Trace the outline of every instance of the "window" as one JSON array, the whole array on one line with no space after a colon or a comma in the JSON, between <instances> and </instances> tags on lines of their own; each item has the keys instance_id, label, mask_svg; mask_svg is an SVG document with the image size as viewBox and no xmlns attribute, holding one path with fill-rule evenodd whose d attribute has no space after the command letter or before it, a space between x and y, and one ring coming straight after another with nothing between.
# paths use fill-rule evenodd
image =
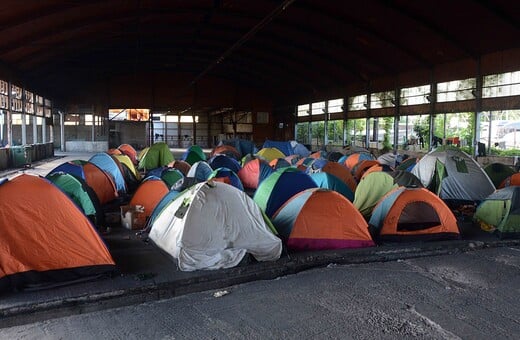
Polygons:
<instances>
[{"instance_id":1,"label":"window","mask_svg":"<svg viewBox=\"0 0 520 340\"><path fill-rule=\"evenodd\" d=\"M339 98L341 99L333 99L328 101L328 112L330 113L334 113L343 112L343 102L344 104L343 98Z\"/></svg>"},{"instance_id":2,"label":"window","mask_svg":"<svg viewBox=\"0 0 520 340\"><path fill-rule=\"evenodd\" d=\"M20 114L13 114L12 113L11 118L12 125L22 125L22 115Z\"/></svg>"},{"instance_id":3,"label":"window","mask_svg":"<svg viewBox=\"0 0 520 340\"><path fill-rule=\"evenodd\" d=\"M78 114L66 114L64 118L64 125L69 126L75 126L79 125L80 121L80 115Z\"/></svg>"},{"instance_id":4,"label":"window","mask_svg":"<svg viewBox=\"0 0 520 340\"><path fill-rule=\"evenodd\" d=\"M84 115L85 119L85 126L92 126L93 124L93 117L95 117L91 114L86 114Z\"/></svg>"},{"instance_id":5,"label":"window","mask_svg":"<svg viewBox=\"0 0 520 340\"><path fill-rule=\"evenodd\" d=\"M407 88L403 88L401 91L400 104L403 105L414 105L425 104L429 103L428 98L430 94L430 85L424 85L422 86L413 87Z\"/></svg>"},{"instance_id":6,"label":"window","mask_svg":"<svg viewBox=\"0 0 520 340\"><path fill-rule=\"evenodd\" d=\"M484 76L483 83L483 92L482 96L485 98L495 97L510 96L520 95L520 70L515 72L511 72Z\"/></svg>"},{"instance_id":7,"label":"window","mask_svg":"<svg viewBox=\"0 0 520 340\"><path fill-rule=\"evenodd\" d=\"M23 104L21 99L12 98L11 101L11 110L17 112L22 112L22 110Z\"/></svg>"},{"instance_id":8,"label":"window","mask_svg":"<svg viewBox=\"0 0 520 340\"><path fill-rule=\"evenodd\" d=\"M149 109L109 109L109 120L118 121L123 121L127 120L132 121L149 121Z\"/></svg>"},{"instance_id":9,"label":"window","mask_svg":"<svg viewBox=\"0 0 520 340\"><path fill-rule=\"evenodd\" d=\"M311 108L312 106L312 115L317 115L324 114L325 112L325 103L324 101L322 102L318 102L312 103Z\"/></svg>"},{"instance_id":10,"label":"window","mask_svg":"<svg viewBox=\"0 0 520 340\"><path fill-rule=\"evenodd\" d=\"M473 94L476 88L476 78L468 78L468 79L445 82L437 84L437 102L447 102L461 100L467 100L475 98Z\"/></svg>"},{"instance_id":11,"label":"window","mask_svg":"<svg viewBox=\"0 0 520 340\"><path fill-rule=\"evenodd\" d=\"M395 95L394 91L383 91L385 92L372 93L370 98L371 98L370 108L378 108L393 107L395 104Z\"/></svg>"},{"instance_id":12,"label":"window","mask_svg":"<svg viewBox=\"0 0 520 340\"><path fill-rule=\"evenodd\" d=\"M180 116L180 123L193 123L193 118L195 118L195 123L198 123L199 118L198 116L192 117L194 116Z\"/></svg>"},{"instance_id":13,"label":"window","mask_svg":"<svg viewBox=\"0 0 520 340\"><path fill-rule=\"evenodd\" d=\"M5 80L0 80L0 94L5 95L7 96L9 93L9 86L8 82L4 81Z\"/></svg>"},{"instance_id":14,"label":"window","mask_svg":"<svg viewBox=\"0 0 520 340\"><path fill-rule=\"evenodd\" d=\"M357 96L348 98L349 102L349 110L353 111L360 110L365 110L367 107L367 95L359 95Z\"/></svg>"},{"instance_id":15,"label":"window","mask_svg":"<svg viewBox=\"0 0 520 340\"><path fill-rule=\"evenodd\" d=\"M309 124L308 122L304 122L302 123L297 123L296 126L296 133L295 137L298 142L304 144L310 144L309 141Z\"/></svg>"},{"instance_id":16,"label":"window","mask_svg":"<svg viewBox=\"0 0 520 340\"><path fill-rule=\"evenodd\" d=\"M344 134L343 129L344 121L342 120L331 120L333 121L329 121L327 126L328 138L329 143L333 145L338 145L342 146L344 143Z\"/></svg>"},{"instance_id":17,"label":"window","mask_svg":"<svg viewBox=\"0 0 520 340\"><path fill-rule=\"evenodd\" d=\"M0 95L0 109L7 109L9 108L8 101L8 96L4 95Z\"/></svg>"},{"instance_id":18,"label":"window","mask_svg":"<svg viewBox=\"0 0 520 340\"><path fill-rule=\"evenodd\" d=\"M297 110L297 115L298 117L305 116L309 116L310 112L310 104L305 104L303 105L298 105Z\"/></svg>"}]
</instances>

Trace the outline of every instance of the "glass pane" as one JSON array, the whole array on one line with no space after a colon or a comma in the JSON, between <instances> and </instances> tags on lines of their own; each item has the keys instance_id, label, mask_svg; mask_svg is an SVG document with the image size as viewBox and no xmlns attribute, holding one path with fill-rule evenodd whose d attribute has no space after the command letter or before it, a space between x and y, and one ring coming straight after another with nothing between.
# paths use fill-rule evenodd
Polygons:
<instances>
[{"instance_id":1,"label":"glass pane","mask_svg":"<svg viewBox=\"0 0 520 340\"><path fill-rule=\"evenodd\" d=\"M299 117L302 116L308 116L310 113L310 104L305 104L303 105L298 105L297 110L297 114Z\"/></svg>"},{"instance_id":2,"label":"glass pane","mask_svg":"<svg viewBox=\"0 0 520 340\"><path fill-rule=\"evenodd\" d=\"M343 146L344 144L343 127L343 120L333 120L328 122L328 138L329 144L336 146Z\"/></svg>"},{"instance_id":3,"label":"glass pane","mask_svg":"<svg viewBox=\"0 0 520 340\"><path fill-rule=\"evenodd\" d=\"M344 102L342 98L338 99L328 100L328 111L329 113L333 113L342 112L343 110L343 104Z\"/></svg>"},{"instance_id":4,"label":"glass pane","mask_svg":"<svg viewBox=\"0 0 520 340\"><path fill-rule=\"evenodd\" d=\"M325 101L321 102L312 103L311 108L312 106L312 115L317 115L324 114L325 112Z\"/></svg>"}]
</instances>

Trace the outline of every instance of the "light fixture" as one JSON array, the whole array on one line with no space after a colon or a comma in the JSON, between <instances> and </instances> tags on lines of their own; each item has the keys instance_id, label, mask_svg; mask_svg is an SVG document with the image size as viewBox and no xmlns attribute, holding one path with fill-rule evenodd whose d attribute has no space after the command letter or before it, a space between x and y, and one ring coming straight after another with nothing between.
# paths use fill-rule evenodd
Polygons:
<instances>
[{"instance_id":1,"label":"light fixture","mask_svg":"<svg viewBox=\"0 0 520 340\"><path fill-rule=\"evenodd\" d=\"M431 103L432 101L432 97L430 95L426 95L425 97L427 101Z\"/></svg>"}]
</instances>

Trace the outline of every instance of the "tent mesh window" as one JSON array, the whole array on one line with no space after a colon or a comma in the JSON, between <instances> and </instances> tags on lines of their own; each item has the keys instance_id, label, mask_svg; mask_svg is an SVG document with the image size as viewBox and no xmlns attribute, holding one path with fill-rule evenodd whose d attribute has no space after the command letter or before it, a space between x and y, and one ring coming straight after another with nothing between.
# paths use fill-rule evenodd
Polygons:
<instances>
[{"instance_id":1,"label":"tent mesh window","mask_svg":"<svg viewBox=\"0 0 520 340\"><path fill-rule=\"evenodd\" d=\"M401 213L397 225L397 231L411 231L422 230L437 226L441 224L440 219L437 213L433 207L429 204L425 202L421 201L417 201L408 203Z\"/></svg>"}]
</instances>

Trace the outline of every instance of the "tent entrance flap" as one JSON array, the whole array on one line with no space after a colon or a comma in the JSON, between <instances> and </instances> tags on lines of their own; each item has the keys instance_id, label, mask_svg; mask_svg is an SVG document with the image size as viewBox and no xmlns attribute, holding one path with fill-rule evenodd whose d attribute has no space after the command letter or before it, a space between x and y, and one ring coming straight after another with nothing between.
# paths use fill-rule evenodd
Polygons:
<instances>
[{"instance_id":1,"label":"tent entrance flap","mask_svg":"<svg viewBox=\"0 0 520 340\"><path fill-rule=\"evenodd\" d=\"M437 213L433 207L429 204L425 202L418 201L409 203L402 211L397 224L397 231L410 231L423 230L434 227L439 226L441 223L440 219Z\"/></svg>"}]
</instances>

